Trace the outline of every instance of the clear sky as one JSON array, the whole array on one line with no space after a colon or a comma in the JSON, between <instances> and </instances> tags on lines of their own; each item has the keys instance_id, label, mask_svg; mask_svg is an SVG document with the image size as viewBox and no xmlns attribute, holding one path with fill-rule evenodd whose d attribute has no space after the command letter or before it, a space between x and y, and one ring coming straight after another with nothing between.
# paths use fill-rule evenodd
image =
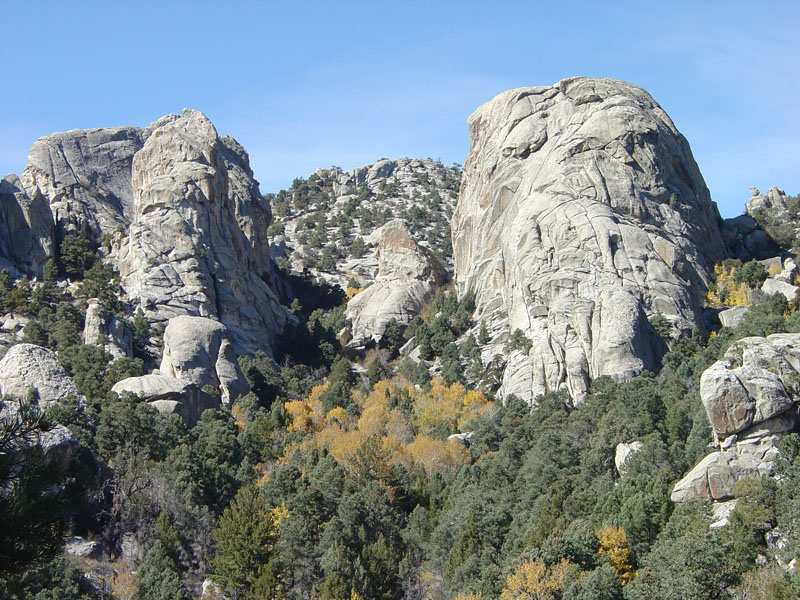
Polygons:
<instances>
[{"instance_id":1,"label":"clear sky","mask_svg":"<svg viewBox=\"0 0 800 600\"><path fill-rule=\"evenodd\" d=\"M688 140L723 217L741 214L751 185L765 190L774 184L792 194L800 193L800 44L797 40L800 1L616 2L612 1L426 2L236 2L82 2L4 2L0 47L4 85L0 97L0 173L21 172L31 143L40 136L66 129L144 124L188 106L206 113L221 133L236 137L247 149L262 192L276 191L317 168L337 165L347 169L385 157L413 156L462 163L468 148L467 117L479 105L506 89L552 83L571 75L615 77L643 86L662 105Z\"/></svg>"}]
</instances>

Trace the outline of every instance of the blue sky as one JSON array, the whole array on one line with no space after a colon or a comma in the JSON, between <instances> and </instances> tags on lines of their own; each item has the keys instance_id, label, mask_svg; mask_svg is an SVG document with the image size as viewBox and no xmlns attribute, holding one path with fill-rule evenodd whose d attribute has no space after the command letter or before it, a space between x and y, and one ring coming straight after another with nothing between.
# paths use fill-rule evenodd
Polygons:
<instances>
[{"instance_id":1,"label":"blue sky","mask_svg":"<svg viewBox=\"0 0 800 600\"><path fill-rule=\"evenodd\" d=\"M800 110L800 46L796 38L800 9L798 2L598 2L393 2L169 2L30 2L4 6L1 43L4 83L0 101L0 173L21 172L31 143L38 137L64 129L144 124L188 106L207 113L220 133L235 136L249 152L262 192L275 191L317 168L337 165L347 169L385 157L414 156L462 163L468 147L466 119L476 107L506 89L551 83L572 75L618 77L646 88L663 107L686 137L723 216L741 214L751 185L765 190L774 184L792 194L800 193Z\"/></svg>"}]
</instances>

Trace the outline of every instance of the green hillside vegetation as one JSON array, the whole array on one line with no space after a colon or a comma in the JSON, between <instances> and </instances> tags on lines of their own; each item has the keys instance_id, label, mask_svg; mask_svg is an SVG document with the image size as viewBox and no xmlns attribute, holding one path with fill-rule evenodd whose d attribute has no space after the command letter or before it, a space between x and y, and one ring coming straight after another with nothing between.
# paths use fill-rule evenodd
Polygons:
<instances>
[{"instance_id":1,"label":"green hillside vegetation","mask_svg":"<svg viewBox=\"0 0 800 600\"><path fill-rule=\"evenodd\" d=\"M34 499L55 480L71 482L53 521L37 538L41 550L22 561L0 560L0 597L65 599L101 597L77 572L87 565L58 555L59 542L66 533L100 540L117 557L127 532L142 549L142 564L111 563L118 571L105 585L116 598L197 598L203 578L210 577L228 598L345 599L497 598L616 599L796 598L800 592L800 576L787 574L773 559L789 562L800 549L800 436L785 437L776 477L745 480L736 487L739 503L726 528L710 529L710 506L698 502L674 506L669 497L674 483L709 451L710 429L698 394L699 376L739 337L800 330L800 315L779 294L755 301L743 322L735 328L673 341L658 373L645 373L624 384L602 377L594 381L589 399L573 409L561 392L539 398L534 409L513 396L502 405L492 396L492 366L480 363L481 333L458 348L454 342L472 326L473 299L442 292L405 333L397 324L363 360L364 373L358 373L344 355L338 335L343 325L343 293L305 277L293 282L301 292L289 308L298 321L284 333L277 363L263 354L239 358L252 389L229 409L208 410L190 430L175 416L165 417L147 405L108 392L115 381L143 372L152 333L140 314L128 322L139 342L139 357L114 361L97 346L81 344L81 296L106 294L110 308L130 317L111 272L82 243L70 242L60 261L60 275L80 280L75 298L57 286L58 266L37 284L0 274L0 305L31 317L24 339L53 349L89 403L85 411L67 397L46 418L65 424L82 443L78 470L4 492L2 537L18 540L41 517L5 508L25 497ZM423 359L442 357L442 376L431 378L425 365L397 357L397 347L412 333L423 347ZM620 476L613 465L616 444L638 440L644 444ZM780 549L767 545L765 531L781 526L788 544ZM736 266L748 288L759 283L757 267ZM2 432L0 456L8 456L8 436ZM528 340L517 334L508 344L524 347ZM448 436L471 431L468 444ZM469 377L484 383L475 390L465 386ZM14 514L13 532L5 515Z\"/></svg>"}]
</instances>

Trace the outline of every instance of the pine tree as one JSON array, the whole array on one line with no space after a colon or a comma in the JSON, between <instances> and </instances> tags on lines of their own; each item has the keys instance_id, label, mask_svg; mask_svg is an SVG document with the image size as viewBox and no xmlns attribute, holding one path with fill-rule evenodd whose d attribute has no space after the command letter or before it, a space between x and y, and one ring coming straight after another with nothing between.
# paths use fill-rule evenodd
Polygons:
<instances>
[{"instance_id":1,"label":"pine tree","mask_svg":"<svg viewBox=\"0 0 800 600\"><path fill-rule=\"evenodd\" d=\"M223 585L235 596L248 593L265 572L270 560L275 539L272 513L257 488L248 485L240 489L230 506L225 509L213 534L217 544L217 551L212 563L213 573L212 578Z\"/></svg>"}]
</instances>

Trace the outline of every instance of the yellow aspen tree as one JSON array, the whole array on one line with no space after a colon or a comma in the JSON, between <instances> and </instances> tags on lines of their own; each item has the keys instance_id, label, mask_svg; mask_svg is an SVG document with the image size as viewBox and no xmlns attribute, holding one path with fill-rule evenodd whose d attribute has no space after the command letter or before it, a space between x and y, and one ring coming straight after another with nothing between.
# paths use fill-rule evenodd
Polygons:
<instances>
[{"instance_id":1,"label":"yellow aspen tree","mask_svg":"<svg viewBox=\"0 0 800 600\"><path fill-rule=\"evenodd\" d=\"M611 565L614 569L620 579L620 582L624 585L634 579L636 575L632 565L631 554L627 537L623 528L607 525L602 529L595 532L595 534L599 544L598 553L608 556Z\"/></svg>"},{"instance_id":2,"label":"yellow aspen tree","mask_svg":"<svg viewBox=\"0 0 800 600\"><path fill-rule=\"evenodd\" d=\"M506 585L500 596L501 600L558 600L562 597L565 578L574 565L563 558L559 563L551 567L547 567L543 561L539 560L526 562L517 567L514 572L508 575Z\"/></svg>"}]
</instances>

